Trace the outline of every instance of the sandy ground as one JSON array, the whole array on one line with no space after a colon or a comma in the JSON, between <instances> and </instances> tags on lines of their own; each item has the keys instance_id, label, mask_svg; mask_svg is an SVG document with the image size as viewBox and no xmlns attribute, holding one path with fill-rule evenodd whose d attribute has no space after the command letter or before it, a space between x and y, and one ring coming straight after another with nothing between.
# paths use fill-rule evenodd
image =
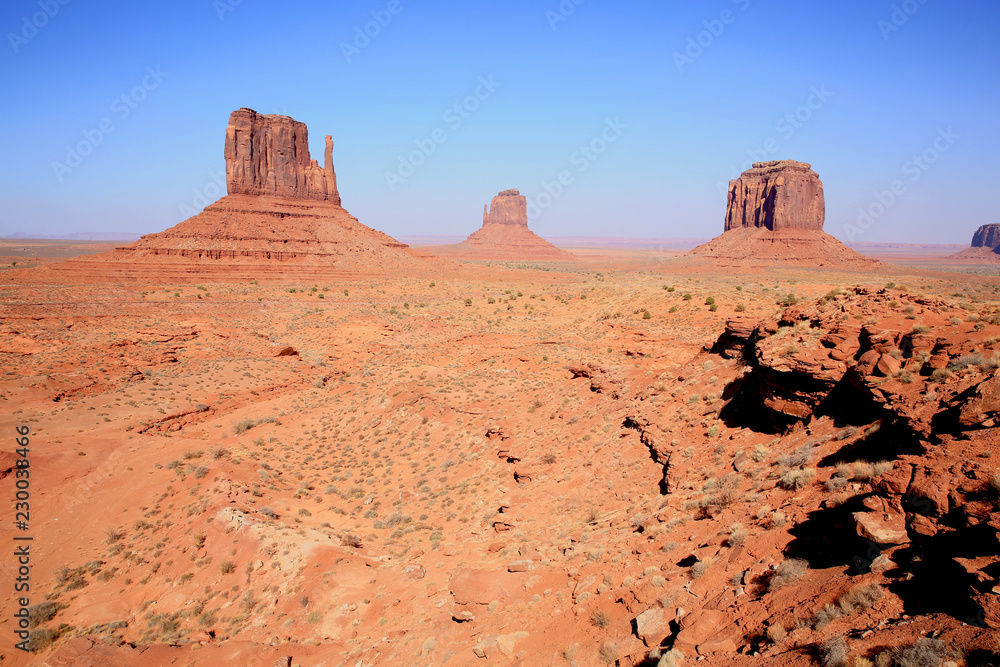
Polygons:
<instances>
[{"instance_id":1,"label":"sandy ground","mask_svg":"<svg viewBox=\"0 0 1000 667\"><path fill-rule=\"evenodd\" d=\"M550 665L651 664L814 665L825 643L844 636L851 655L870 657L911 646L929 633L973 653L996 649L993 631L899 583L922 572L901 564L893 577L815 554L810 521L837 495L826 489L849 426L865 432L876 424L819 416L785 432L722 415L747 370L743 362L711 351L731 319L778 322L790 302L870 309L857 320L906 331L918 323L988 353L1000 327L989 319L1000 305L1000 279L891 267L867 276L834 271L688 272L671 254L657 250L570 248L580 263L477 263L450 270L318 279L197 283L71 284L54 272L20 268L109 245L19 241L2 245L6 266L0 268L0 425L3 480L13 499L17 427L30 428L31 516L27 532L15 529L12 502L0 538L31 534L31 597L38 652L29 656L12 648L16 597L10 584L0 594L3 664L172 664L311 665ZM985 429L954 446L942 471L965 457L990 468L997 429ZM878 597L820 624L814 614L863 586L876 586ZM769 584L782 563L796 555L809 561L787 587ZM893 285L883 303L830 292L857 285L881 289ZM782 477L806 466L817 476L806 486L785 487ZM871 493L870 480L847 481L848 498ZM0 559L4 582L14 580L16 563ZM809 463L788 462L806 447ZM686 656L663 657L671 645Z\"/></svg>"}]
</instances>

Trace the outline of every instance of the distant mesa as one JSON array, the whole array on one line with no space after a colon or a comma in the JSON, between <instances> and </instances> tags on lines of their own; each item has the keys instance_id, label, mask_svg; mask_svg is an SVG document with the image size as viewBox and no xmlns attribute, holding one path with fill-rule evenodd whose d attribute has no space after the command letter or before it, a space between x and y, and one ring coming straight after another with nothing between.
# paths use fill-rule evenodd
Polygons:
<instances>
[{"instance_id":1,"label":"distant mesa","mask_svg":"<svg viewBox=\"0 0 1000 667\"><path fill-rule=\"evenodd\" d=\"M993 263L1000 262L1000 224L985 224L977 229L973 236L971 247L949 256L949 259L972 262L980 262Z\"/></svg>"},{"instance_id":2,"label":"distant mesa","mask_svg":"<svg viewBox=\"0 0 1000 667\"><path fill-rule=\"evenodd\" d=\"M116 273L108 264L118 265L121 269L141 266L142 278L198 276L219 271L231 278L281 276L289 269L327 275L332 271L356 272L408 267L427 259L391 237L362 224L342 207L333 162L333 138L327 135L323 167L309 156L307 125L284 115L263 115L245 107L232 113L226 130L224 151L228 194L193 217L161 233L146 235L131 245L117 248L112 252L65 263L83 273Z\"/></svg>"},{"instance_id":3,"label":"distant mesa","mask_svg":"<svg viewBox=\"0 0 1000 667\"><path fill-rule=\"evenodd\" d=\"M823 230L825 218L825 202L823 186L818 175L809 164L790 160L755 163L737 179L730 181L724 230L723 234L689 252L687 256L713 259L724 265L789 264L804 266L849 266L865 268L877 267L880 263L849 248Z\"/></svg>"},{"instance_id":4,"label":"distant mesa","mask_svg":"<svg viewBox=\"0 0 1000 667\"><path fill-rule=\"evenodd\" d=\"M438 252L458 259L479 260L541 260L576 261L576 257L567 251L561 250L528 229L527 206L526 198L516 189L508 189L498 193L489 205L484 205L482 227L460 244L436 248Z\"/></svg>"},{"instance_id":5,"label":"distant mesa","mask_svg":"<svg viewBox=\"0 0 1000 667\"><path fill-rule=\"evenodd\" d=\"M1000 246L1000 224L988 224L980 227L973 236L972 247L985 247L994 250Z\"/></svg>"}]
</instances>

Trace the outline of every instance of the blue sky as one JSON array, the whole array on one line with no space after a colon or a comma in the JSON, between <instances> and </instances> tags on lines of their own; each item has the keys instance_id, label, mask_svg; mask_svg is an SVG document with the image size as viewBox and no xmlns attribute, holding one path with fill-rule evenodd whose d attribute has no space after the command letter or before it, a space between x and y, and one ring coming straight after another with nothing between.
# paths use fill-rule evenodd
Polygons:
<instances>
[{"instance_id":1,"label":"blue sky","mask_svg":"<svg viewBox=\"0 0 1000 667\"><path fill-rule=\"evenodd\" d=\"M713 0L696 3L592 0L480 1L375 0L363 2L186 0L164 3L7 0L0 11L0 77L3 107L0 231L54 234L88 231L157 232L181 221L187 211L217 197L228 114L241 107L290 115L308 124L313 156L322 159L322 136L331 133L343 205L366 224L394 235L471 233L480 225L482 206L499 190L517 186L538 208L529 224L543 236L711 237L723 230L725 184L753 159L795 159L812 163L827 188L827 231L844 240L966 244L981 224L994 223L1000 149L1000 2L909 0Z\"/></svg>"}]
</instances>

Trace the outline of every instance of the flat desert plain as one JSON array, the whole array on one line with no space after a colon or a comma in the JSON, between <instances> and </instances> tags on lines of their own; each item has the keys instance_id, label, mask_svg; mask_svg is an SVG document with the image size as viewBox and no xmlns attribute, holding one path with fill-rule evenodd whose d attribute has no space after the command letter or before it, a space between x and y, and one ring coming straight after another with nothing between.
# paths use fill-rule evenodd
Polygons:
<instances>
[{"instance_id":1,"label":"flat desert plain","mask_svg":"<svg viewBox=\"0 0 1000 667\"><path fill-rule=\"evenodd\" d=\"M1000 280L887 266L863 273L816 269L714 270L677 258L610 249L558 263L429 263L425 269L358 273L329 280L282 278L198 281L193 271L180 283L147 278L95 283L55 261L0 269L1 473L12 489L21 457L30 459L30 528L3 521L0 540L30 535L31 654L5 648L2 664L93 665L603 665L808 665L835 649L885 665L925 654L973 662L997 649L997 506ZM18 597L8 588L0 598L0 627L13 634ZM17 428L30 431L30 452L17 454ZM0 566L12 581L18 565L9 557Z\"/></svg>"}]
</instances>

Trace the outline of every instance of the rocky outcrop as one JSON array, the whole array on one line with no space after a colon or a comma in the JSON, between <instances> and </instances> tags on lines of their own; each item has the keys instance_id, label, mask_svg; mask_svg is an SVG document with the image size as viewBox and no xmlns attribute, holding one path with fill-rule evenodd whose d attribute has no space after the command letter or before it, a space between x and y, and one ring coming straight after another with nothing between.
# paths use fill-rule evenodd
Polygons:
<instances>
[{"instance_id":1,"label":"rocky outcrop","mask_svg":"<svg viewBox=\"0 0 1000 667\"><path fill-rule=\"evenodd\" d=\"M822 231L825 217L825 203L823 187L818 175L811 169L811 165L791 160L755 163L737 179L730 182L725 227L725 231L743 228L764 228L774 231L794 229Z\"/></svg>"},{"instance_id":2,"label":"rocky outcrop","mask_svg":"<svg viewBox=\"0 0 1000 667\"><path fill-rule=\"evenodd\" d=\"M873 269L881 264L877 261L863 256L823 231L825 208L823 185L810 165L792 160L756 163L730 184L723 234L689 252L687 256L711 259L724 266L787 264L803 266L834 266Z\"/></svg>"},{"instance_id":3,"label":"rocky outcrop","mask_svg":"<svg viewBox=\"0 0 1000 667\"><path fill-rule=\"evenodd\" d=\"M226 130L225 153L228 193L233 194L266 195L292 199L305 199L340 202L332 159L333 141L331 136L326 135L325 166L321 168L317 161L310 159L307 125L283 115L262 115L250 109L242 108L232 113Z\"/></svg>"},{"instance_id":4,"label":"rocky outcrop","mask_svg":"<svg viewBox=\"0 0 1000 667\"><path fill-rule=\"evenodd\" d=\"M1000 244L1000 224L988 224L980 227L975 233L971 244L973 248L978 248L983 247L991 249L996 249Z\"/></svg>"}]
</instances>

